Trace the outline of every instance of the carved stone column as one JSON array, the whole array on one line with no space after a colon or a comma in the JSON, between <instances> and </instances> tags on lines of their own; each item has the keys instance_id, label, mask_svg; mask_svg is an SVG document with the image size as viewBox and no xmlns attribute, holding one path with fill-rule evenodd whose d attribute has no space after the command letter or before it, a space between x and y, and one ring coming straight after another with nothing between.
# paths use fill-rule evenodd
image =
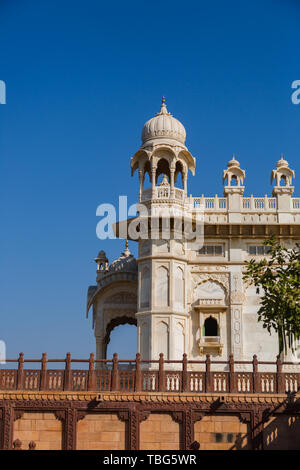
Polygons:
<instances>
[{"instance_id":1,"label":"carved stone column","mask_svg":"<svg viewBox=\"0 0 300 470\"><path fill-rule=\"evenodd\" d=\"M184 416L182 429L183 439L183 448L186 450L190 449L190 445L194 440L194 430L193 413L191 408L189 407L187 411L184 412Z\"/></svg>"},{"instance_id":2,"label":"carved stone column","mask_svg":"<svg viewBox=\"0 0 300 470\"><path fill-rule=\"evenodd\" d=\"M11 406L7 405L1 410L2 418L2 449L7 450L11 449L12 447L13 425L13 409Z\"/></svg>"},{"instance_id":3,"label":"carved stone column","mask_svg":"<svg viewBox=\"0 0 300 470\"><path fill-rule=\"evenodd\" d=\"M62 450L76 450L76 409L72 408L68 408L65 410L59 410L55 411L55 415L57 419L59 419L62 423Z\"/></svg>"},{"instance_id":4,"label":"carved stone column","mask_svg":"<svg viewBox=\"0 0 300 470\"><path fill-rule=\"evenodd\" d=\"M252 413L251 426L252 450L262 450L263 448L263 414L262 410L258 407L255 407Z\"/></svg>"},{"instance_id":5,"label":"carved stone column","mask_svg":"<svg viewBox=\"0 0 300 470\"><path fill-rule=\"evenodd\" d=\"M152 166L151 172L152 188L152 198L155 198L155 194L156 180L156 166Z\"/></svg>"},{"instance_id":6,"label":"carved stone column","mask_svg":"<svg viewBox=\"0 0 300 470\"><path fill-rule=\"evenodd\" d=\"M175 197L174 180L175 170L176 169L171 167L170 170L170 199L174 199Z\"/></svg>"},{"instance_id":7,"label":"carved stone column","mask_svg":"<svg viewBox=\"0 0 300 470\"><path fill-rule=\"evenodd\" d=\"M231 315L231 352L234 356L234 360L241 360L243 353L243 346L242 315L243 304L245 300L245 296L242 290L242 282L241 273L232 273L231 276L231 293L230 297Z\"/></svg>"},{"instance_id":8,"label":"carved stone column","mask_svg":"<svg viewBox=\"0 0 300 470\"><path fill-rule=\"evenodd\" d=\"M187 172L183 172L183 186L184 194L187 198Z\"/></svg>"},{"instance_id":9,"label":"carved stone column","mask_svg":"<svg viewBox=\"0 0 300 470\"><path fill-rule=\"evenodd\" d=\"M144 174L142 169L139 169L139 202L141 202L142 198L143 185L144 181Z\"/></svg>"}]
</instances>

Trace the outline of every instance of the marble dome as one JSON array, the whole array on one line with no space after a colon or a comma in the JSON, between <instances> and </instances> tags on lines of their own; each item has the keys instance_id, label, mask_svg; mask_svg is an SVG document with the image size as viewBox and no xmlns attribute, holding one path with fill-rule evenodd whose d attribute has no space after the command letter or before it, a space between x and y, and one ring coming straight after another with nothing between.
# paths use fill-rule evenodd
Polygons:
<instances>
[{"instance_id":1,"label":"marble dome","mask_svg":"<svg viewBox=\"0 0 300 470\"><path fill-rule=\"evenodd\" d=\"M186 132L184 126L168 112L166 106L164 97L163 96L160 112L158 113L152 118L145 123L142 132L142 140L143 144L147 141L160 138L164 138L171 139L175 140L181 144L185 143L186 136Z\"/></svg>"}]
</instances>

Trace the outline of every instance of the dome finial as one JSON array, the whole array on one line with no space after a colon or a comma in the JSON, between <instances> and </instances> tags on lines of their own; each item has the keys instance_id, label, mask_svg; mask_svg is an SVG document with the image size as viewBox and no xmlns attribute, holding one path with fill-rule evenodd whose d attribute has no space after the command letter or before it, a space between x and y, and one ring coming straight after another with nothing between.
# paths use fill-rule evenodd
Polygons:
<instances>
[{"instance_id":1,"label":"dome finial","mask_svg":"<svg viewBox=\"0 0 300 470\"><path fill-rule=\"evenodd\" d=\"M159 114L168 114L165 102L165 98L166 97L162 96L162 100L160 112Z\"/></svg>"},{"instance_id":2,"label":"dome finial","mask_svg":"<svg viewBox=\"0 0 300 470\"><path fill-rule=\"evenodd\" d=\"M125 252L124 250L123 255L128 256L132 255L131 254L131 253L128 246L128 239L126 239L125 248Z\"/></svg>"}]
</instances>

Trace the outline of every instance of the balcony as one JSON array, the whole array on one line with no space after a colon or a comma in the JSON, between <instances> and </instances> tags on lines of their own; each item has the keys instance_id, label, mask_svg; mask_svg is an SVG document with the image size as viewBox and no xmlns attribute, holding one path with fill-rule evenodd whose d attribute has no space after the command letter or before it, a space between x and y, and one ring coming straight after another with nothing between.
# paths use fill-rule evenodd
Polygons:
<instances>
[{"instance_id":1,"label":"balcony","mask_svg":"<svg viewBox=\"0 0 300 470\"><path fill-rule=\"evenodd\" d=\"M141 198L141 202L145 202L153 200L158 200L161 202L172 200L183 202L185 201L185 195L183 190L178 188L174 188L174 195L175 196L171 197L171 193L170 186L156 186L154 189L154 195L152 198L152 188L148 188L143 191L142 194Z\"/></svg>"},{"instance_id":2,"label":"balcony","mask_svg":"<svg viewBox=\"0 0 300 470\"><path fill-rule=\"evenodd\" d=\"M204 355L207 352L212 350L216 350L218 354L218 355L222 356L223 343L222 345L220 336L202 336L199 341L198 343L200 351L200 355Z\"/></svg>"}]
</instances>

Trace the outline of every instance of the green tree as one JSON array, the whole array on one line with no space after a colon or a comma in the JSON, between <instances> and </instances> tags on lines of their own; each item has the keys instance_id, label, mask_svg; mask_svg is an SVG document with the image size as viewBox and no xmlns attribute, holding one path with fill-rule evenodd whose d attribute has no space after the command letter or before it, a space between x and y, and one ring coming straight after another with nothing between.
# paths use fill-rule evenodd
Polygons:
<instances>
[{"instance_id":1,"label":"green tree","mask_svg":"<svg viewBox=\"0 0 300 470\"><path fill-rule=\"evenodd\" d=\"M276 238L273 236L262 244L268 247L268 257L258 261L252 259L246 262L246 271L244 274L243 279L255 285L257 289L256 292L261 295L261 305L258 311L258 321L263 321L263 326L271 334L273 328L277 332L279 341L279 354L283 351L287 351L288 347L295 351L295 341L300 338L300 248L297 243L295 249L287 249L280 244Z\"/></svg>"}]
</instances>

